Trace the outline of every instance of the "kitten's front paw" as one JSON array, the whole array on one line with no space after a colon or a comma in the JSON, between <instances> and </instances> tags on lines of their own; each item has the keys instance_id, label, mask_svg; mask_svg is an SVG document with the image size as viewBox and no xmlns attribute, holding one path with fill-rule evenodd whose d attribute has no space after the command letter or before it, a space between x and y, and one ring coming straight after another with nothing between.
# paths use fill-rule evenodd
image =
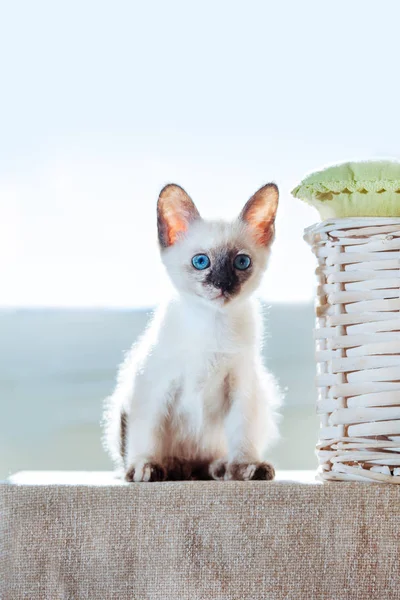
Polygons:
<instances>
[{"instance_id":1,"label":"kitten's front paw","mask_svg":"<svg viewBox=\"0 0 400 600\"><path fill-rule=\"evenodd\" d=\"M270 463L266 462L242 463L229 463L224 460L217 460L210 464L210 474L216 481L231 480L247 481L252 480L270 480L274 479L275 473L274 467Z\"/></svg>"},{"instance_id":2,"label":"kitten's front paw","mask_svg":"<svg viewBox=\"0 0 400 600\"><path fill-rule=\"evenodd\" d=\"M273 466L267 462L256 462L252 463L229 463L225 479L245 481L254 480L273 480L275 476L275 471Z\"/></svg>"},{"instance_id":3,"label":"kitten's front paw","mask_svg":"<svg viewBox=\"0 0 400 600\"><path fill-rule=\"evenodd\" d=\"M218 481L223 481L226 477L227 468L228 464L226 460L222 459L220 459L212 462L209 467L209 473L212 478Z\"/></svg>"},{"instance_id":4,"label":"kitten's front paw","mask_svg":"<svg viewBox=\"0 0 400 600\"><path fill-rule=\"evenodd\" d=\"M129 482L151 482L164 481L167 475L166 470L163 466L157 463L147 462L132 466L128 469L125 475L125 480Z\"/></svg>"}]
</instances>

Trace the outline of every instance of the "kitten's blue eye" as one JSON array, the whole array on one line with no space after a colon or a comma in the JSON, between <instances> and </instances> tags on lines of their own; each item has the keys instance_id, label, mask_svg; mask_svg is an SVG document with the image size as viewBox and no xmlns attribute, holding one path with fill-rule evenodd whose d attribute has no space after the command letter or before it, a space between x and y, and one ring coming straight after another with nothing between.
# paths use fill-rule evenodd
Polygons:
<instances>
[{"instance_id":1,"label":"kitten's blue eye","mask_svg":"<svg viewBox=\"0 0 400 600\"><path fill-rule=\"evenodd\" d=\"M192 263L193 267L199 270L203 270L209 267L210 265L210 261L209 257L205 254L196 254L192 259Z\"/></svg>"},{"instance_id":2,"label":"kitten's blue eye","mask_svg":"<svg viewBox=\"0 0 400 600\"><path fill-rule=\"evenodd\" d=\"M251 260L249 256L245 254L238 254L234 260L234 267L239 270L245 270L249 268L251 264Z\"/></svg>"}]
</instances>

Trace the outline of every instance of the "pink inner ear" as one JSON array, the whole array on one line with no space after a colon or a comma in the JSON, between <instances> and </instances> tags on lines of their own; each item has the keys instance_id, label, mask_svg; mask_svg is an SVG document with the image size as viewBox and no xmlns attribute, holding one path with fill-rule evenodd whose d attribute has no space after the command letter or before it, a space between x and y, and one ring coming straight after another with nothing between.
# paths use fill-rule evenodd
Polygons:
<instances>
[{"instance_id":1,"label":"pink inner ear","mask_svg":"<svg viewBox=\"0 0 400 600\"><path fill-rule=\"evenodd\" d=\"M158 203L158 214L159 234L163 246L170 246L176 243L182 233L186 232L191 222L200 217L200 216L193 202L183 189L174 184L170 184L161 191Z\"/></svg>"},{"instance_id":2,"label":"pink inner ear","mask_svg":"<svg viewBox=\"0 0 400 600\"><path fill-rule=\"evenodd\" d=\"M241 218L247 223L254 240L260 245L267 245L273 237L274 231L274 223L278 204L279 194L278 189L275 184L268 184L259 189L246 204L241 214Z\"/></svg>"},{"instance_id":3,"label":"pink inner ear","mask_svg":"<svg viewBox=\"0 0 400 600\"><path fill-rule=\"evenodd\" d=\"M181 219L180 220L178 215L174 215L169 217L168 224L168 239L169 245L173 245L177 241L179 234L184 233L187 229L187 222Z\"/></svg>"},{"instance_id":4,"label":"pink inner ear","mask_svg":"<svg viewBox=\"0 0 400 600\"><path fill-rule=\"evenodd\" d=\"M274 228L272 223L263 226L257 225L253 230L253 235L257 243L265 246L272 239Z\"/></svg>"},{"instance_id":5,"label":"pink inner ear","mask_svg":"<svg viewBox=\"0 0 400 600\"><path fill-rule=\"evenodd\" d=\"M259 201L255 200L246 212L245 219L251 230L252 235L256 242L261 245L265 245L269 242L273 235L274 227L273 228L275 213L270 210L263 200Z\"/></svg>"}]
</instances>

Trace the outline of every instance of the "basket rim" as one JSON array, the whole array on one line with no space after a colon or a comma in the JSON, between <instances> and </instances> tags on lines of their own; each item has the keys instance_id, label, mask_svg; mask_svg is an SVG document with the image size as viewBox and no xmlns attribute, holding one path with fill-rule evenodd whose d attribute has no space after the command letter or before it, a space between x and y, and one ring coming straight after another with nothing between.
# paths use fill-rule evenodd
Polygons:
<instances>
[{"instance_id":1,"label":"basket rim","mask_svg":"<svg viewBox=\"0 0 400 600\"><path fill-rule=\"evenodd\" d=\"M387 225L400 225L400 217L338 217L336 218L331 218L313 224L304 229L303 238L308 242L316 233L326 233L332 230L339 229L343 229L372 226Z\"/></svg>"}]
</instances>

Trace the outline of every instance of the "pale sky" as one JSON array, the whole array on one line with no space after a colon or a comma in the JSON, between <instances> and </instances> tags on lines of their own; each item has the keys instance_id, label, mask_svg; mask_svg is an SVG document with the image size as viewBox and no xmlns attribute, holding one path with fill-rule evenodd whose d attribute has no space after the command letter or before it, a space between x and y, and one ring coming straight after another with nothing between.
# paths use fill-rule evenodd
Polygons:
<instances>
[{"instance_id":1,"label":"pale sky","mask_svg":"<svg viewBox=\"0 0 400 600\"><path fill-rule=\"evenodd\" d=\"M146 306L156 304L165 292L165 282L157 251L155 209L159 190L166 182L177 182L189 192L204 217L234 217L256 188L273 179L282 191L272 263L260 294L267 301L310 301L314 288L314 258L302 238L304 228L318 220L318 212L290 197L290 190L309 172L329 164L356 159L400 156L399 64L398 33L400 6L397 1L337 0L333 4L319 1L174 1L37 1L1 2L0 17L0 304L4 306Z\"/></svg>"}]
</instances>

